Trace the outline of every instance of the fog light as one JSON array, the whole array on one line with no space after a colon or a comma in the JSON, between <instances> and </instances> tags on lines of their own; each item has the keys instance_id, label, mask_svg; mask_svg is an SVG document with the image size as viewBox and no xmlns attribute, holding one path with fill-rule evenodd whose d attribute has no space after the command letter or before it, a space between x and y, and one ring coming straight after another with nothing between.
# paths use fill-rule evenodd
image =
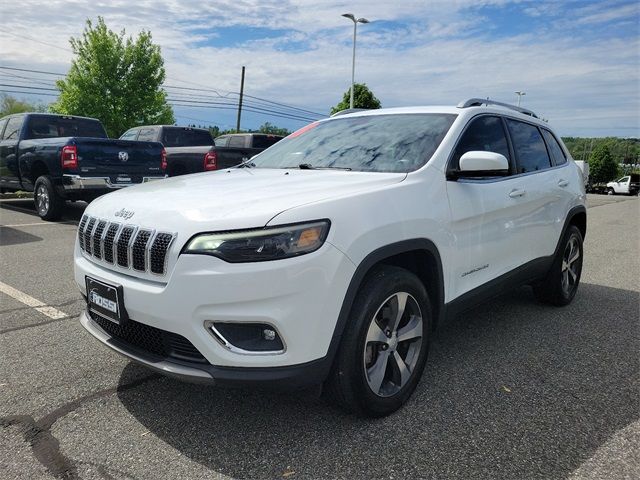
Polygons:
<instances>
[{"instance_id":1,"label":"fog light","mask_svg":"<svg viewBox=\"0 0 640 480\"><path fill-rule=\"evenodd\" d=\"M277 331L270 324L251 323L212 322L207 322L206 326L214 336L219 341L228 349L237 353L253 354L262 353L282 353L285 349L283 341Z\"/></svg>"}]
</instances>

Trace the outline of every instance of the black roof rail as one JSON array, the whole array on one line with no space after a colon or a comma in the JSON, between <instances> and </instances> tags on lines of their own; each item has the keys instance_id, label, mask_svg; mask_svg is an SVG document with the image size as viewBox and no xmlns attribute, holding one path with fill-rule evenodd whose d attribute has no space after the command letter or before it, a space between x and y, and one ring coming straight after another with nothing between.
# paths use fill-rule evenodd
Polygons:
<instances>
[{"instance_id":1,"label":"black roof rail","mask_svg":"<svg viewBox=\"0 0 640 480\"><path fill-rule=\"evenodd\" d=\"M496 101L488 99L472 98L465 101L460 102L457 106L457 108L466 108L475 106L488 105L495 105L504 107L513 110L517 111L523 114L528 115L534 118L539 118L533 111L520 107L506 103Z\"/></svg>"},{"instance_id":2,"label":"black roof rail","mask_svg":"<svg viewBox=\"0 0 640 480\"><path fill-rule=\"evenodd\" d=\"M335 113L330 116L334 117L352 113L364 111L366 111L370 109L358 108L348 108Z\"/></svg>"}]
</instances>

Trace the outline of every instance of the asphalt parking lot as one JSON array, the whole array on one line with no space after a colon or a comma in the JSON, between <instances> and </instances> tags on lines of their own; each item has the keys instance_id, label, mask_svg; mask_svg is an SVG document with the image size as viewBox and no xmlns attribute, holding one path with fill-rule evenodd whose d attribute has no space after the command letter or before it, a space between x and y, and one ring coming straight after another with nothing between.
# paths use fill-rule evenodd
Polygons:
<instances>
[{"instance_id":1,"label":"asphalt parking lot","mask_svg":"<svg viewBox=\"0 0 640 480\"><path fill-rule=\"evenodd\" d=\"M312 391L284 394L231 390L187 384L152 373L106 349L84 332L76 318L84 307L72 276L72 251L76 228L85 204L73 204L61 223L44 223L34 213L30 200L0 200L0 478L118 479L391 478L640 478L640 254L640 200L636 197L589 196L589 223L581 288L571 306L560 309L537 304L526 286L469 312L443 327L434 337L426 372L415 394L404 408L387 418L373 421L351 417L327 405Z\"/></svg>"}]
</instances>

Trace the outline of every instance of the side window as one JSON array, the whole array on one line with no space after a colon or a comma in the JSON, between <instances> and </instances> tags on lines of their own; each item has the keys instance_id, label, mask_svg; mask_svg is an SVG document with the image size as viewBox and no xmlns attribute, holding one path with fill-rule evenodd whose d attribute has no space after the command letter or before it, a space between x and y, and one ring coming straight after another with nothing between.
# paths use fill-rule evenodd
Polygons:
<instances>
[{"instance_id":1,"label":"side window","mask_svg":"<svg viewBox=\"0 0 640 480\"><path fill-rule=\"evenodd\" d=\"M542 128L542 132L545 140L554 165L558 166L566 163L567 159L565 153L552 133Z\"/></svg>"},{"instance_id":2,"label":"side window","mask_svg":"<svg viewBox=\"0 0 640 480\"><path fill-rule=\"evenodd\" d=\"M3 140L18 140L23 122L25 116L16 116L18 117L13 117L8 120L3 136Z\"/></svg>"},{"instance_id":3,"label":"side window","mask_svg":"<svg viewBox=\"0 0 640 480\"><path fill-rule=\"evenodd\" d=\"M626 176L622 178L617 181L619 183L624 183L628 181L629 181L630 176Z\"/></svg>"},{"instance_id":4,"label":"side window","mask_svg":"<svg viewBox=\"0 0 640 480\"><path fill-rule=\"evenodd\" d=\"M222 136L215 139L215 145L218 146L223 147L227 147L228 145L229 137L225 136Z\"/></svg>"},{"instance_id":5,"label":"side window","mask_svg":"<svg viewBox=\"0 0 640 480\"><path fill-rule=\"evenodd\" d=\"M537 171L550 168L551 162L544 141L540 132L536 126L507 118L507 122L513 143L516 156L517 173L524 173Z\"/></svg>"},{"instance_id":6,"label":"side window","mask_svg":"<svg viewBox=\"0 0 640 480\"><path fill-rule=\"evenodd\" d=\"M502 121L499 117L491 116L482 116L473 120L461 136L455 151L449 169L458 169L460 157L465 153L471 151L488 151L503 154L508 160L510 157L507 140Z\"/></svg>"},{"instance_id":7,"label":"side window","mask_svg":"<svg viewBox=\"0 0 640 480\"><path fill-rule=\"evenodd\" d=\"M0 121L0 139L2 138L2 134L5 127L8 121L9 120L5 119Z\"/></svg>"},{"instance_id":8,"label":"side window","mask_svg":"<svg viewBox=\"0 0 640 480\"><path fill-rule=\"evenodd\" d=\"M122 140L135 140L138 133L138 129L131 129L126 132L119 138Z\"/></svg>"},{"instance_id":9,"label":"side window","mask_svg":"<svg viewBox=\"0 0 640 480\"><path fill-rule=\"evenodd\" d=\"M138 136L138 141L156 141L156 130L152 128L142 128L144 129L140 129L140 132Z\"/></svg>"},{"instance_id":10,"label":"side window","mask_svg":"<svg viewBox=\"0 0 640 480\"><path fill-rule=\"evenodd\" d=\"M243 148L245 145L245 137L243 136L233 136L232 138L231 136L228 145L230 147L234 147Z\"/></svg>"}]
</instances>

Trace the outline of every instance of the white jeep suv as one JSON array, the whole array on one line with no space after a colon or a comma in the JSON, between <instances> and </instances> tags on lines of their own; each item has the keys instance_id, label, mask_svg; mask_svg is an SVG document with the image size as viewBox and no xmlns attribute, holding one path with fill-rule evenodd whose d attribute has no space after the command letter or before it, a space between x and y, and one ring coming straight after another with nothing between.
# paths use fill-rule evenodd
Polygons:
<instances>
[{"instance_id":1,"label":"white jeep suv","mask_svg":"<svg viewBox=\"0 0 640 480\"><path fill-rule=\"evenodd\" d=\"M505 289L529 283L540 300L561 306L571 302L579 285L586 223L585 194L581 174L563 144L548 125L526 109L473 98L454 107L411 107L347 113L306 126L237 168L173 178L108 194L90 204L80 222L75 250L75 279L88 304L79 321L95 338L129 358L172 376L224 385L303 386L324 383L324 391L344 408L362 415L383 416L399 408L414 391L425 366L431 332L440 322Z\"/></svg>"}]
</instances>

